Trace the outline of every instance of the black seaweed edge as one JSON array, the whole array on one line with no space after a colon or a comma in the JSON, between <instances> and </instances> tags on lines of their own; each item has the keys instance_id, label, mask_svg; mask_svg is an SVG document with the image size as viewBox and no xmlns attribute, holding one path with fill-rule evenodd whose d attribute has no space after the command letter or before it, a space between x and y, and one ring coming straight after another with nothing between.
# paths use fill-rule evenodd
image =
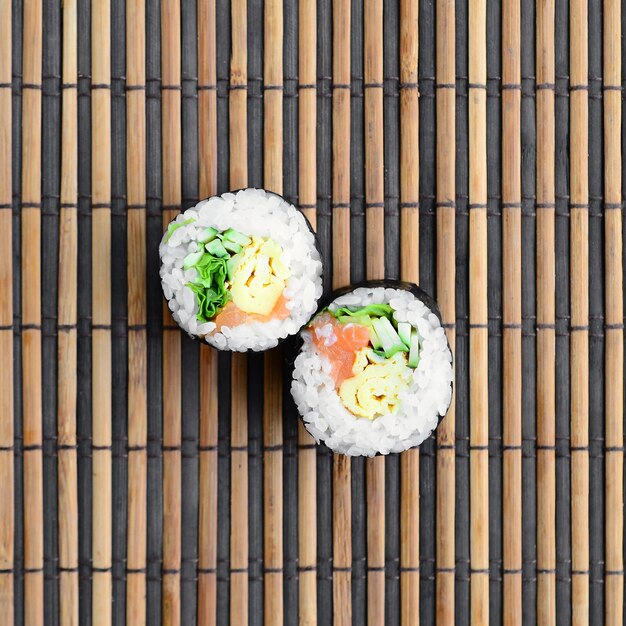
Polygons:
<instances>
[{"instance_id":1,"label":"black seaweed edge","mask_svg":"<svg viewBox=\"0 0 626 626\"><path fill-rule=\"evenodd\" d=\"M273 191L255 187L249 187L229 190L219 194L198 200L194 205L188 208L194 209L200 203L216 198L222 198L227 194L236 194L241 191L245 191L249 189L253 189L257 191L261 191L279 198L286 203L295 208L304 220L305 224L314 238L314 246L318 253L322 269L320 276L323 285L324 277L324 265L318 236L305 214L294 204L290 202L281 195ZM200 341L219 352L232 353L237 352L243 354L250 352L262 353L275 348L286 341L298 336L302 329L308 325L315 315L319 312L319 308L295 333L289 334L285 337L279 338L274 346L261 350L257 350L250 348L244 351L236 351L225 348L218 348L212 344L204 340L203 336L190 334L176 322L177 326L189 337L194 341ZM166 298L161 285L161 291L163 299L167 303L170 301ZM159 269L162 263L159 258ZM319 304L321 297L316 301Z\"/></svg>"},{"instance_id":2,"label":"black seaweed edge","mask_svg":"<svg viewBox=\"0 0 626 626\"><path fill-rule=\"evenodd\" d=\"M297 356L301 351L303 343L301 334L303 329L320 313L341 296L348 294L359 288L377 288L381 287L408 291L424 304L430 311L436 315L443 328L443 322L440 310L434 298L418 285L414 283L392 279L381 279L377 280L365 280L336 289L326 297L320 299L320 305L309 321L295 336L296 342L293 353ZM443 415L439 415L437 424L429 434L421 443L406 450L417 449L424 443L431 438L447 414L454 398L454 377L450 384L452 391L448 405ZM446 334L446 342L452 358L451 364L454 374L454 356ZM299 418L306 427L306 423L297 406L293 393L292 398L298 412ZM402 454L402 452L391 452L385 455L378 452L374 456L388 456L392 454ZM335 454L347 455L328 448ZM289 363L292 369L292 381L293 379L293 363ZM326 446L325 442L321 441L318 445Z\"/></svg>"}]
</instances>

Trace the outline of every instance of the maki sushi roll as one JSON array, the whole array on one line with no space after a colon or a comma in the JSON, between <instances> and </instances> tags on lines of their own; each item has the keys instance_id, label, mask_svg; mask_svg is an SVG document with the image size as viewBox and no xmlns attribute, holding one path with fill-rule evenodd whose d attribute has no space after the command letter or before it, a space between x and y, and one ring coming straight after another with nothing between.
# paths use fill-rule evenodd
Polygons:
<instances>
[{"instance_id":1,"label":"maki sushi roll","mask_svg":"<svg viewBox=\"0 0 626 626\"><path fill-rule=\"evenodd\" d=\"M302 347L295 361L291 391L306 428L318 442L323 442L334 451L352 456L371 456L403 451L421 444L434 430L449 408L452 396L452 355L435 302L416 285L392 281L372 281L336 294L330 304L319 312L302 331Z\"/></svg>"},{"instance_id":2,"label":"maki sushi roll","mask_svg":"<svg viewBox=\"0 0 626 626\"><path fill-rule=\"evenodd\" d=\"M279 341L298 332L317 308L317 303L322 291L322 265L314 234L304 215L279 195L259 189L245 189L204 200L181 214L169 225L159 247L161 262L160 275L163 292L174 319L190 336L199 337L217 349L234 351L265 350L276 346Z\"/></svg>"}]
</instances>

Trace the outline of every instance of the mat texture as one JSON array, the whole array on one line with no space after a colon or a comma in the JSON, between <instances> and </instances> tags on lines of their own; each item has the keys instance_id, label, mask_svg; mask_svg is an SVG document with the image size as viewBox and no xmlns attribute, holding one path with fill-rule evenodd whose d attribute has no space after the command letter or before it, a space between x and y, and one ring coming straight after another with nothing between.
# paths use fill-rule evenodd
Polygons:
<instances>
[{"instance_id":1,"label":"mat texture","mask_svg":"<svg viewBox=\"0 0 626 626\"><path fill-rule=\"evenodd\" d=\"M623 498L622 59L620 1L352 0L162 0L0 0L0 505L0 622L20 624L422 624L623 623ZM294 348L289 343L268 355L220 355L181 334L164 310L158 275L158 245L168 219L205 196L247 186L272 188L303 209L317 228L325 264L325 290L369 278L412 279L437 297L456 358L455 404L437 434L409 455L349 462L315 446L299 424L288 390Z\"/></svg>"}]
</instances>

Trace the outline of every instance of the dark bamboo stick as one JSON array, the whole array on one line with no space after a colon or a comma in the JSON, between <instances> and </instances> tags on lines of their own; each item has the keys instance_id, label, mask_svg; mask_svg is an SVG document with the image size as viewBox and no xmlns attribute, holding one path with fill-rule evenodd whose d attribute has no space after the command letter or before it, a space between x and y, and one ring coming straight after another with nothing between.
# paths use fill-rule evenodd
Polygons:
<instances>
[{"instance_id":1,"label":"dark bamboo stick","mask_svg":"<svg viewBox=\"0 0 626 626\"><path fill-rule=\"evenodd\" d=\"M77 481L76 431L77 299L77 244L78 161L77 46L77 6L75 0L66 0L63 5L63 62L62 75L64 88L62 93L61 164L58 287L58 388L57 411L58 475L58 529L60 577L59 585L60 623L78 625L78 504Z\"/></svg>"},{"instance_id":2,"label":"dark bamboo stick","mask_svg":"<svg viewBox=\"0 0 626 626\"><path fill-rule=\"evenodd\" d=\"M503 91L502 96L502 196L503 304L503 483L504 496L503 501L503 606L505 623L521 626L522 620L522 428L522 366L521 249L521 89L516 87L521 83L520 56L520 0L505 0L503 5L502 24Z\"/></svg>"},{"instance_id":3,"label":"dark bamboo stick","mask_svg":"<svg viewBox=\"0 0 626 626\"><path fill-rule=\"evenodd\" d=\"M344 35L350 31L350 0L337 0L333 5L333 35L332 148L333 154L332 211L333 289L350 284L350 65L350 39ZM335 626L349 626L352 622L351 575L352 559L351 522L351 458L341 455L333 455L333 618Z\"/></svg>"},{"instance_id":4,"label":"dark bamboo stick","mask_svg":"<svg viewBox=\"0 0 626 626\"><path fill-rule=\"evenodd\" d=\"M41 325L41 137L41 89L37 88L42 83L42 2L34 1L24 5L23 18L23 84L31 86L24 89L22 95L22 208L21 212L22 246L22 283L30 286L22 292L22 384L25 391L22 398L23 427L24 559L24 619L27 624L42 625L44 620L43 569L43 520L42 465L42 390Z\"/></svg>"},{"instance_id":5,"label":"dark bamboo stick","mask_svg":"<svg viewBox=\"0 0 626 626\"><path fill-rule=\"evenodd\" d=\"M0 523L0 613L9 623L13 623L14 607L14 480L13 428L14 410L13 382L13 299L12 192L12 145L11 138L12 116L11 89L12 75L11 24L11 0L1 0L0 5L0 83L4 85L0 89L0 136L6 137L0 144L0 207L0 260L0 287L4 295L0 303L0 360L3 364L0 376L0 510L5 512Z\"/></svg>"},{"instance_id":6,"label":"dark bamboo stick","mask_svg":"<svg viewBox=\"0 0 626 626\"><path fill-rule=\"evenodd\" d=\"M572 624L576 626L588 623L589 613L589 478L588 428L589 412L588 288L588 83L587 1L582 0L571 0L570 5L570 263L571 331L570 344L571 476L572 604Z\"/></svg>"},{"instance_id":7,"label":"dark bamboo stick","mask_svg":"<svg viewBox=\"0 0 626 626\"><path fill-rule=\"evenodd\" d=\"M400 80L404 87L400 93L400 128L401 242L400 267L401 279L419 284L419 118L418 85L418 0L402 0L400 4ZM419 541L419 450L406 451L401 457L400 565L401 623L406 626L419 623L420 550Z\"/></svg>"},{"instance_id":8,"label":"dark bamboo stick","mask_svg":"<svg viewBox=\"0 0 626 626\"><path fill-rule=\"evenodd\" d=\"M230 590L230 623L248 624L248 567L249 563L248 516L248 453L247 356L233 352L231 366L231 521L230 554L231 577ZM232 189L245 188L248 183L247 148L247 0L234 0L231 5L231 56L230 79L231 86L239 88L231 90L229 95L230 125L230 184Z\"/></svg>"},{"instance_id":9,"label":"dark bamboo stick","mask_svg":"<svg viewBox=\"0 0 626 626\"><path fill-rule=\"evenodd\" d=\"M616 626L623 623L624 581L623 569L624 499L623 495L624 395L623 277L622 236L622 181L621 130L622 121L621 102L621 18L622 4L617 0L605 0L604 5L604 116L605 165L605 291L606 295L605 310L606 335L605 340L605 456L606 460L605 499L606 530L605 567L605 617L607 625Z\"/></svg>"},{"instance_id":10,"label":"dark bamboo stick","mask_svg":"<svg viewBox=\"0 0 626 626\"><path fill-rule=\"evenodd\" d=\"M175 626L180 624L181 515L181 443L182 439L181 420L181 349L180 334L171 317L168 307L164 304L163 353L163 524L162 618L164 624ZM174 0L166 0L161 4L162 88L163 221L164 228L180 212L182 183L181 148L181 45L180 4Z\"/></svg>"},{"instance_id":11,"label":"dark bamboo stick","mask_svg":"<svg viewBox=\"0 0 626 626\"><path fill-rule=\"evenodd\" d=\"M555 411L555 211L555 139L554 90L542 88L536 91L537 127L537 181L536 185L537 205L543 208L537 210L537 373L537 588L537 623L553 626L556 622L556 538ZM536 68L538 85L554 85L555 79L554 42L554 29L555 9L553 0L537 1L537 53Z\"/></svg>"},{"instance_id":12,"label":"dark bamboo stick","mask_svg":"<svg viewBox=\"0 0 626 626\"><path fill-rule=\"evenodd\" d=\"M301 208L314 229L316 228L317 181L316 176L316 109L317 105L316 70L317 2L313 0L299 0L299 201ZM299 550L299 626L312 626L317 623L317 567L316 447L315 442L300 420L298 427L298 528Z\"/></svg>"},{"instance_id":13,"label":"dark bamboo stick","mask_svg":"<svg viewBox=\"0 0 626 626\"><path fill-rule=\"evenodd\" d=\"M488 346L487 261L487 178L486 111L486 42L486 1L478 0L469 5L469 201L470 205L469 228L469 296L470 421L470 567L471 623L486 624L489 620L489 558L488 415Z\"/></svg>"},{"instance_id":14,"label":"dark bamboo stick","mask_svg":"<svg viewBox=\"0 0 626 626\"><path fill-rule=\"evenodd\" d=\"M437 298L451 348L454 354L455 336L455 6L453 0L437 0L436 7L437 36L436 65L437 159L436 189L437 223ZM439 624L454 624L455 530L455 410L453 397L451 406L437 433L438 450L437 457L437 478L436 599L437 620Z\"/></svg>"},{"instance_id":15,"label":"dark bamboo stick","mask_svg":"<svg viewBox=\"0 0 626 626\"><path fill-rule=\"evenodd\" d=\"M264 612L278 626L283 624L283 517L282 446L283 442L282 421L282 349L278 348L265 354L264 405L263 419L264 445ZM266 0L264 8L264 182L266 189L282 194L283 122L283 4L278 0Z\"/></svg>"},{"instance_id":16,"label":"dark bamboo stick","mask_svg":"<svg viewBox=\"0 0 626 626\"><path fill-rule=\"evenodd\" d=\"M217 353L204 343L200 348L200 386L199 494L198 605L198 623L208 626L217 623L217 502L218 476L217 471L218 451ZM217 194L217 107L216 76L216 13L215 0L199 0L198 7L198 107L200 196L204 198Z\"/></svg>"},{"instance_id":17,"label":"dark bamboo stick","mask_svg":"<svg viewBox=\"0 0 626 626\"><path fill-rule=\"evenodd\" d=\"M127 109L127 128L132 129L127 135L127 202L130 207L127 214L128 304L128 495L126 617L128 624L144 624L146 620L146 573L147 509L147 386L146 275L146 212L144 208L146 201L146 145L145 78L145 6L140 0L126 0L126 61L127 83L126 101Z\"/></svg>"},{"instance_id":18,"label":"dark bamboo stick","mask_svg":"<svg viewBox=\"0 0 626 626\"><path fill-rule=\"evenodd\" d=\"M365 139L365 190L366 212L366 271L368 279L384 279L384 162L383 129L383 0L364 0L364 91ZM372 625L384 623L385 590L385 459L381 456L367 460L366 476L367 486L367 507L368 623Z\"/></svg>"}]
</instances>

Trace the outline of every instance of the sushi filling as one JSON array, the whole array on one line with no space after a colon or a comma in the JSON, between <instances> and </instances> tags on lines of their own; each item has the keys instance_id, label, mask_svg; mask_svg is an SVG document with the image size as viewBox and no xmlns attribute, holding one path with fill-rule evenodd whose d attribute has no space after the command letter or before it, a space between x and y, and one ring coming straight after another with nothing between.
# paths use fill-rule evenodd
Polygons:
<instances>
[{"instance_id":1,"label":"sushi filling","mask_svg":"<svg viewBox=\"0 0 626 626\"><path fill-rule=\"evenodd\" d=\"M409 387L413 379L413 371L419 363L419 332L406 322L397 322L393 315L394 309L388 304L374 304L365 306L345 306L323 312L308 325L313 332L313 341L319 354L329 360L338 395L346 409L356 416L373 420L383 415L395 413L399 406L401 393Z\"/></svg>"},{"instance_id":2,"label":"sushi filling","mask_svg":"<svg viewBox=\"0 0 626 626\"><path fill-rule=\"evenodd\" d=\"M230 301L241 313L262 316L270 316L284 292L287 280L291 274L288 268L281 262L282 248L270 238L250 237L230 228L222 232L210 227L202 230L198 236L192 251L183 259L183 269L196 271L187 285L195 294L197 309L196 317L199 322L206 323L215 320L219 324L219 315ZM242 315L243 324L249 320L248 316Z\"/></svg>"}]
</instances>

